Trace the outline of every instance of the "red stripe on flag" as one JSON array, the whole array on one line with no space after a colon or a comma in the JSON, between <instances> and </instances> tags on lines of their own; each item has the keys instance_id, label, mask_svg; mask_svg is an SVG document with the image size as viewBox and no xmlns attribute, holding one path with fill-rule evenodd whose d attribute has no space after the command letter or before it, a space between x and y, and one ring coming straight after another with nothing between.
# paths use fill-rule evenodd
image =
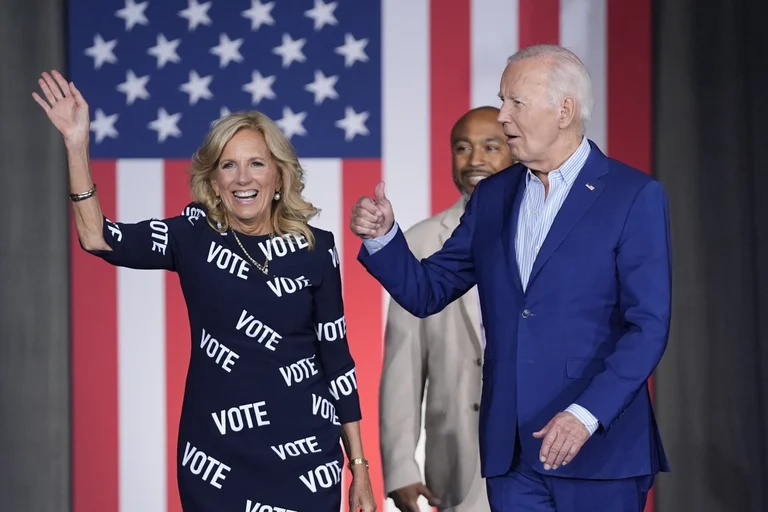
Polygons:
<instances>
[{"instance_id":1,"label":"red stripe on flag","mask_svg":"<svg viewBox=\"0 0 768 512\"><path fill-rule=\"evenodd\" d=\"M190 355L190 330L187 309L180 286L178 274L166 271L166 413L168 512L182 512L177 482L177 451L178 431L186 379ZM178 216L190 201L191 196L187 176L189 161L165 161L165 217Z\"/></svg>"},{"instance_id":2,"label":"red stripe on flag","mask_svg":"<svg viewBox=\"0 0 768 512\"><path fill-rule=\"evenodd\" d=\"M72 330L71 336L72 378L73 508L74 512L117 511L119 501L118 478L118 375L117 330L117 269L83 250L80 246L73 220L70 229L71 273L71 308ZM116 201L116 167L114 161L92 161L92 178L98 186L98 196L104 216L115 221Z\"/></svg>"},{"instance_id":3,"label":"red stripe on flag","mask_svg":"<svg viewBox=\"0 0 768 512\"><path fill-rule=\"evenodd\" d=\"M470 0L454 0L450 2L440 2L434 0L430 1L430 55L431 157L431 213L435 214L453 205L459 198L460 193L456 188L452 179L452 158L450 148L450 132L454 123L470 109L471 46L470 23L471 9Z\"/></svg>"},{"instance_id":4,"label":"red stripe on flag","mask_svg":"<svg viewBox=\"0 0 768 512\"><path fill-rule=\"evenodd\" d=\"M636 0L631 2L607 2L607 144L610 156L652 175L652 31L651 0ZM654 492L651 488L644 512L653 512L655 508ZM653 399L653 381L649 379L650 394Z\"/></svg>"},{"instance_id":5,"label":"red stripe on flag","mask_svg":"<svg viewBox=\"0 0 768 512\"><path fill-rule=\"evenodd\" d=\"M350 349L356 365L356 372L363 416L361 429L366 457L369 461L372 484L378 510L384 510L383 495L383 481L379 445L378 392L381 373L383 344L382 301L382 288L356 260L361 246L361 240L345 229L342 236L343 263L342 277L345 314ZM360 196L372 195L375 187L382 178L381 162L377 160L344 160L342 167L342 212L349 212Z\"/></svg>"},{"instance_id":6,"label":"red stripe on flag","mask_svg":"<svg viewBox=\"0 0 768 512\"><path fill-rule=\"evenodd\" d=\"M519 48L523 48L538 44L559 44L560 10L560 0L519 0Z\"/></svg>"},{"instance_id":7,"label":"red stripe on flag","mask_svg":"<svg viewBox=\"0 0 768 512\"><path fill-rule=\"evenodd\" d=\"M631 2L608 2L607 7L607 97L607 124L608 146L611 157L622 161L647 173L651 173L651 163L652 111L651 95L652 81L651 0L636 0Z\"/></svg>"}]
</instances>

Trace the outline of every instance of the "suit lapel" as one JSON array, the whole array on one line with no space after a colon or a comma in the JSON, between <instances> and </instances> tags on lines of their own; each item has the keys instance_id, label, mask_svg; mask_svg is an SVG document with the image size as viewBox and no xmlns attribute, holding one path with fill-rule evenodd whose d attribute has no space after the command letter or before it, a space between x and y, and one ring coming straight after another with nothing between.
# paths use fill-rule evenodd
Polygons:
<instances>
[{"instance_id":1,"label":"suit lapel","mask_svg":"<svg viewBox=\"0 0 768 512\"><path fill-rule=\"evenodd\" d=\"M504 198L502 234L501 238L506 260L508 274L512 282L513 287L522 295L523 294L519 268L517 262L515 243L515 239L521 204L525 188L525 172L524 170L507 182Z\"/></svg>"},{"instance_id":2,"label":"suit lapel","mask_svg":"<svg viewBox=\"0 0 768 512\"><path fill-rule=\"evenodd\" d=\"M593 204L603 191L605 185L599 178L607 173L607 162L605 158L596 146L592 145L591 152L583 168L577 177L554 221L536 257L528 282L528 290L541 269L573 228Z\"/></svg>"},{"instance_id":3,"label":"suit lapel","mask_svg":"<svg viewBox=\"0 0 768 512\"><path fill-rule=\"evenodd\" d=\"M481 351L481 327L478 298L476 293L473 289L461 296L459 300L459 305L466 322L470 325L471 329L472 337L478 351ZM439 234L439 239L442 247L445 243L459 223L462 214L464 210L463 197L450 209L445 214L441 223L442 229Z\"/></svg>"}]
</instances>

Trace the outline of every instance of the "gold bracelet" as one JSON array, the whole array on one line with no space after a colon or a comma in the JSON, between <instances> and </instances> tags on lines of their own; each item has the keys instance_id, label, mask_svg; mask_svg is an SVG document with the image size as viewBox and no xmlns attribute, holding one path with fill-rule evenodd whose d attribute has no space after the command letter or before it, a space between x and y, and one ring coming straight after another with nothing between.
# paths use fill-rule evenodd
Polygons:
<instances>
[{"instance_id":1,"label":"gold bracelet","mask_svg":"<svg viewBox=\"0 0 768 512\"><path fill-rule=\"evenodd\" d=\"M351 459L348 464L348 469L352 470L354 465L363 465L367 468L369 467L369 463L368 462L365 458L354 458L356 459Z\"/></svg>"},{"instance_id":2,"label":"gold bracelet","mask_svg":"<svg viewBox=\"0 0 768 512\"><path fill-rule=\"evenodd\" d=\"M95 182L92 188L86 192L68 195L73 202L78 202L87 199L91 197L95 194L97 188Z\"/></svg>"}]
</instances>

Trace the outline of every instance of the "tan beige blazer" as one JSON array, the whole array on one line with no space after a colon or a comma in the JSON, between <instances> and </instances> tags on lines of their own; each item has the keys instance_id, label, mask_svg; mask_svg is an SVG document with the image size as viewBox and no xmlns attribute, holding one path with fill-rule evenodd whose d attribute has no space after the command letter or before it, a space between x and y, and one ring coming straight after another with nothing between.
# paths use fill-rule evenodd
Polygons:
<instances>
[{"instance_id":1,"label":"tan beige blazer","mask_svg":"<svg viewBox=\"0 0 768 512\"><path fill-rule=\"evenodd\" d=\"M400 307L394 300L390 300L385 335L385 350L380 392L380 444L386 493L409 484L422 481L415 454L422 426L422 404L426 392L424 429L426 433L425 483L442 501L444 506L457 506L467 494L479 462L478 432L482 355L479 306L476 288L472 289L441 312L425 319L418 319ZM464 198L450 208L416 225L405 233L409 246L417 257L424 258L439 250L455 229L464 210Z\"/></svg>"}]
</instances>

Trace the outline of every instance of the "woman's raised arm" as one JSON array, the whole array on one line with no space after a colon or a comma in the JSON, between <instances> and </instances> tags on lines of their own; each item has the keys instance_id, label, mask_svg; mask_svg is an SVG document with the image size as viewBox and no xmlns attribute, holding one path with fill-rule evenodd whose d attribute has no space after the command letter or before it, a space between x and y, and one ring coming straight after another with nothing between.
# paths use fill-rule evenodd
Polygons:
<instances>
[{"instance_id":1,"label":"woman's raised arm","mask_svg":"<svg viewBox=\"0 0 768 512\"><path fill-rule=\"evenodd\" d=\"M89 152L90 121L88 104L72 82L67 82L61 74L55 70L50 73L44 72L38 82L45 99L35 92L31 95L43 109L52 123L63 136L67 153L69 173L70 191L76 228L81 245L87 250L112 250L103 238L103 226L104 220L90 171Z\"/></svg>"}]
</instances>

